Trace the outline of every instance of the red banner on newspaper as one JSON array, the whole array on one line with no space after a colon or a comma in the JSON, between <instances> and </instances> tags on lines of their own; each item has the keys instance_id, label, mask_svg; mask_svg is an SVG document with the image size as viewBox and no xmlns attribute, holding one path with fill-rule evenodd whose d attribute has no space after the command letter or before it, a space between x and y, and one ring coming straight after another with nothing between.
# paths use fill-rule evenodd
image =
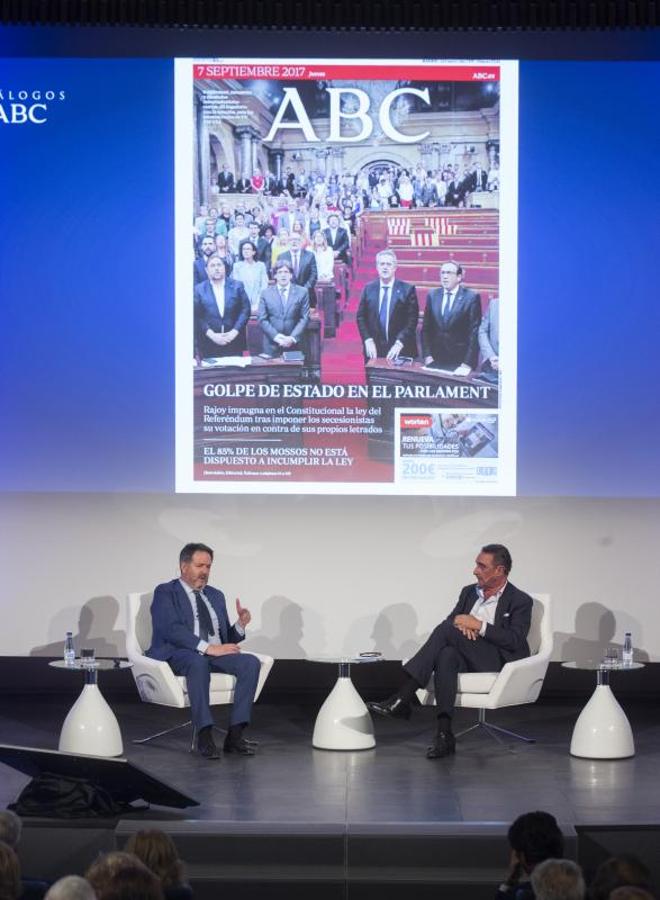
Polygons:
<instances>
[{"instance_id":1,"label":"red banner on newspaper","mask_svg":"<svg viewBox=\"0 0 660 900\"><path fill-rule=\"evenodd\" d=\"M410 66L377 64L373 65L355 64L326 65L322 63L307 64L245 63L220 62L194 65L194 78L203 79L296 80L308 81L331 80L356 81L366 79L377 80L494 82L500 79L500 66L446 65L414 65Z\"/></svg>"}]
</instances>

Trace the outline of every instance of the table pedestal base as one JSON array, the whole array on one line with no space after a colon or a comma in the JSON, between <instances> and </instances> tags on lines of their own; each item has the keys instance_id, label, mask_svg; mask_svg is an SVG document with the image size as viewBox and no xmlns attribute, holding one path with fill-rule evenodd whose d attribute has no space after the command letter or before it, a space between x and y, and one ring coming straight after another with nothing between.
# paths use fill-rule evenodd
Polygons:
<instances>
[{"instance_id":1,"label":"table pedestal base","mask_svg":"<svg viewBox=\"0 0 660 900\"><path fill-rule=\"evenodd\" d=\"M628 719L613 694L608 684L599 683L575 724L569 752L574 756L595 759L615 759L635 756L635 750L632 732Z\"/></svg>"},{"instance_id":2,"label":"table pedestal base","mask_svg":"<svg viewBox=\"0 0 660 900\"><path fill-rule=\"evenodd\" d=\"M331 750L358 750L374 748L375 744L372 721L366 706L354 686L349 676L341 674L334 687L319 711L314 728L312 744L315 748Z\"/></svg>"},{"instance_id":3,"label":"table pedestal base","mask_svg":"<svg viewBox=\"0 0 660 900\"><path fill-rule=\"evenodd\" d=\"M123 755L123 746L120 729L116 717L98 689L98 685L87 683L65 719L60 736L59 751L105 757L114 757Z\"/></svg>"}]
</instances>

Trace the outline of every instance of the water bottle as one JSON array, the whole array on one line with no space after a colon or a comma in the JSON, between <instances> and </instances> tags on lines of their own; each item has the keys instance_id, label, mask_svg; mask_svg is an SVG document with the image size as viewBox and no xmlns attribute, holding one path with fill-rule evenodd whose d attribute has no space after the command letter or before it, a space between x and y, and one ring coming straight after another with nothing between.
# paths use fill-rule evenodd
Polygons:
<instances>
[{"instance_id":1,"label":"water bottle","mask_svg":"<svg viewBox=\"0 0 660 900\"><path fill-rule=\"evenodd\" d=\"M625 634L622 655L623 667L631 666L633 662L633 646L631 632L626 632Z\"/></svg>"},{"instance_id":2,"label":"water bottle","mask_svg":"<svg viewBox=\"0 0 660 900\"><path fill-rule=\"evenodd\" d=\"M74 666L76 656L73 641L73 636L72 632L67 632L64 644L64 661L67 666Z\"/></svg>"}]
</instances>

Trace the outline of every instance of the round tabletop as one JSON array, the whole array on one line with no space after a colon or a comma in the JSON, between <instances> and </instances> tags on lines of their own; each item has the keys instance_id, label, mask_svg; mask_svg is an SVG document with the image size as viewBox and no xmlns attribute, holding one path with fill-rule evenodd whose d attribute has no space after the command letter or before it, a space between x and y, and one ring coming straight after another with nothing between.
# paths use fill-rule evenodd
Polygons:
<instances>
[{"instance_id":1,"label":"round tabletop","mask_svg":"<svg viewBox=\"0 0 660 900\"><path fill-rule=\"evenodd\" d=\"M620 661L614 664L587 662L568 661L561 663L562 667L578 670L595 671L605 670L609 672L629 671L645 667L645 663L635 662L625 664Z\"/></svg>"},{"instance_id":2,"label":"round tabletop","mask_svg":"<svg viewBox=\"0 0 660 900\"><path fill-rule=\"evenodd\" d=\"M127 660L115 659L105 659L105 658L89 660L89 661L77 658L73 663L69 663L62 660L49 661L49 665L56 668L73 671L105 670L103 671L120 670L132 667L133 663Z\"/></svg>"},{"instance_id":3,"label":"round tabletop","mask_svg":"<svg viewBox=\"0 0 660 900\"><path fill-rule=\"evenodd\" d=\"M326 657L319 656L319 657L308 658L307 661L315 663L324 663L344 665L345 664L360 664L380 662L384 661L384 657L379 654L370 654L366 655L359 655L355 657L350 657L346 656Z\"/></svg>"}]
</instances>

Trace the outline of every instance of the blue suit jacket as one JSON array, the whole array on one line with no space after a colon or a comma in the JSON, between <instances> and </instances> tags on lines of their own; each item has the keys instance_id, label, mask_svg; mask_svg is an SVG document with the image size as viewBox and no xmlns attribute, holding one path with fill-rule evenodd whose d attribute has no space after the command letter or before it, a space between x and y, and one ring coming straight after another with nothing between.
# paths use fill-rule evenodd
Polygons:
<instances>
[{"instance_id":1,"label":"blue suit jacket","mask_svg":"<svg viewBox=\"0 0 660 900\"><path fill-rule=\"evenodd\" d=\"M152 643L146 655L155 659L166 661L178 650L185 649L196 652L200 638L194 634L194 616L189 598L178 579L156 586L151 609L153 628ZM215 611L219 624L221 643L238 643L244 639L229 622L224 593L207 585L203 592Z\"/></svg>"}]
</instances>

